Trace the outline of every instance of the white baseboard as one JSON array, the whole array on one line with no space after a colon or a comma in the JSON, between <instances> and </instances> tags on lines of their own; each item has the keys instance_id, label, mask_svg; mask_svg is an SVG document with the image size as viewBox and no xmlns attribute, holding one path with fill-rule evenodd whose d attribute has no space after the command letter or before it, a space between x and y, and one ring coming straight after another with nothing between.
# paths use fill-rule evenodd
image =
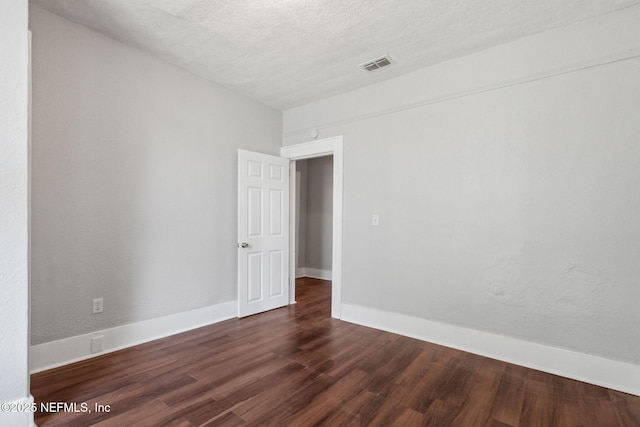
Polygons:
<instances>
[{"instance_id":1,"label":"white baseboard","mask_svg":"<svg viewBox=\"0 0 640 427\"><path fill-rule=\"evenodd\" d=\"M237 316L237 301L231 301L198 309L103 330L36 345L30 347L30 368L31 374L104 354L128 347L229 319ZM97 353L91 353L91 339L97 336L103 336L104 350Z\"/></svg>"},{"instance_id":2,"label":"white baseboard","mask_svg":"<svg viewBox=\"0 0 640 427\"><path fill-rule=\"evenodd\" d=\"M348 304L342 304L342 320L399 334L519 365L624 392L640 396L640 366L586 354L494 334L372 308Z\"/></svg>"},{"instance_id":3,"label":"white baseboard","mask_svg":"<svg viewBox=\"0 0 640 427\"><path fill-rule=\"evenodd\" d=\"M1 402L4 403L8 403L10 409L0 411L0 425L5 426L22 426L37 427L34 421L34 411L25 409L31 408L34 403L33 396L30 395L26 397L12 402Z\"/></svg>"},{"instance_id":4,"label":"white baseboard","mask_svg":"<svg viewBox=\"0 0 640 427\"><path fill-rule=\"evenodd\" d=\"M332 270L326 270L307 267L302 267L297 269L297 278L303 277L307 277L325 280L332 280Z\"/></svg>"}]
</instances>

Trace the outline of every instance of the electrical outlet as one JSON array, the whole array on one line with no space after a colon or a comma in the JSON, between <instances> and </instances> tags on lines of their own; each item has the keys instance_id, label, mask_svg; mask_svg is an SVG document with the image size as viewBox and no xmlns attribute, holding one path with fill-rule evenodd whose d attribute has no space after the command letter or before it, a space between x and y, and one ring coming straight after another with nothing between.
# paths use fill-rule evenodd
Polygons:
<instances>
[{"instance_id":1,"label":"electrical outlet","mask_svg":"<svg viewBox=\"0 0 640 427\"><path fill-rule=\"evenodd\" d=\"M103 311L103 298L96 298L98 299L93 299L92 313L95 314L104 312Z\"/></svg>"},{"instance_id":2,"label":"electrical outlet","mask_svg":"<svg viewBox=\"0 0 640 427\"><path fill-rule=\"evenodd\" d=\"M371 225L374 226L379 226L379 223L380 219L378 214L373 214L372 216Z\"/></svg>"}]
</instances>

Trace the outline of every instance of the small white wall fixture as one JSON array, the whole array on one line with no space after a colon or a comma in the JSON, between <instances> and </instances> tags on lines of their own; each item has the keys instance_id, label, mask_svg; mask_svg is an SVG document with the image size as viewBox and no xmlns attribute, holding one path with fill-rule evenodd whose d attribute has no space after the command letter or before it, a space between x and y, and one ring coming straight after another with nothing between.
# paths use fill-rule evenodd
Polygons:
<instances>
[{"instance_id":1,"label":"small white wall fixture","mask_svg":"<svg viewBox=\"0 0 640 427\"><path fill-rule=\"evenodd\" d=\"M293 161L333 155L333 223L332 246L332 283L331 316L338 319L342 317L342 234L343 212L343 136L341 135L320 140L281 147L281 157L287 158ZM290 252L292 259L290 264L292 269L295 269L295 207L295 203L291 203ZM295 270L290 273L291 299L292 304L295 294ZM291 182L295 182L295 168L290 168L293 175Z\"/></svg>"}]
</instances>

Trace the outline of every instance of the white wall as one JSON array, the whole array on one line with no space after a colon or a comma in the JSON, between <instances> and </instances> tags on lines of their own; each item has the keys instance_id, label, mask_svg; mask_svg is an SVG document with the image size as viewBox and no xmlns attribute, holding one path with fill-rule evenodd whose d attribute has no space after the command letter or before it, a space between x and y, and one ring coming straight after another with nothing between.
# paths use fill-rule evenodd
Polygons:
<instances>
[{"instance_id":1,"label":"white wall","mask_svg":"<svg viewBox=\"0 0 640 427\"><path fill-rule=\"evenodd\" d=\"M281 113L217 86L192 74L33 6L30 25L33 33L33 243L32 344L39 344L236 300L237 148L243 148L277 155L281 136ZM91 315L91 300L104 297L104 314Z\"/></svg>"},{"instance_id":2,"label":"white wall","mask_svg":"<svg viewBox=\"0 0 640 427\"><path fill-rule=\"evenodd\" d=\"M311 128L319 128L322 137L344 134L344 248L343 299L346 303L468 328L633 364L640 365L640 310L636 309L640 296L640 223L637 218L640 211L640 142L640 39L637 32L640 8L636 7L569 27L537 35L401 77L284 112L284 145L305 142ZM372 212L380 214L380 227L370 226Z\"/></svg>"},{"instance_id":3,"label":"white wall","mask_svg":"<svg viewBox=\"0 0 640 427\"><path fill-rule=\"evenodd\" d=\"M3 0L0 4L0 98L0 287L1 291L0 302L0 403L11 402L25 403L29 401L28 342L28 158L28 4L26 0ZM12 413L0 411L0 425L29 425L30 414Z\"/></svg>"}]
</instances>

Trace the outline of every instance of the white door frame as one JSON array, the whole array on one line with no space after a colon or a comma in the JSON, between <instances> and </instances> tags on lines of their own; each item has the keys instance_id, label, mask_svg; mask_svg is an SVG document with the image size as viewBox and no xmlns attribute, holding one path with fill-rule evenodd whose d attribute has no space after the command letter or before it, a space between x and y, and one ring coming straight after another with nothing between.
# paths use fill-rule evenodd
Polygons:
<instances>
[{"instance_id":1,"label":"white door frame","mask_svg":"<svg viewBox=\"0 0 640 427\"><path fill-rule=\"evenodd\" d=\"M342 228L343 222L343 136L341 135L316 141L281 147L281 157L287 158L293 161L333 155L333 223L332 246L332 281L331 316L340 319L342 314L342 254L343 232ZM295 271L296 267L295 258L296 251L295 242L295 222L296 214L293 200L290 205L290 303L295 303ZM295 168L290 167L291 182L295 182ZM290 192L291 197L295 197L295 189Z\"/></svg>"}]
</instances>

